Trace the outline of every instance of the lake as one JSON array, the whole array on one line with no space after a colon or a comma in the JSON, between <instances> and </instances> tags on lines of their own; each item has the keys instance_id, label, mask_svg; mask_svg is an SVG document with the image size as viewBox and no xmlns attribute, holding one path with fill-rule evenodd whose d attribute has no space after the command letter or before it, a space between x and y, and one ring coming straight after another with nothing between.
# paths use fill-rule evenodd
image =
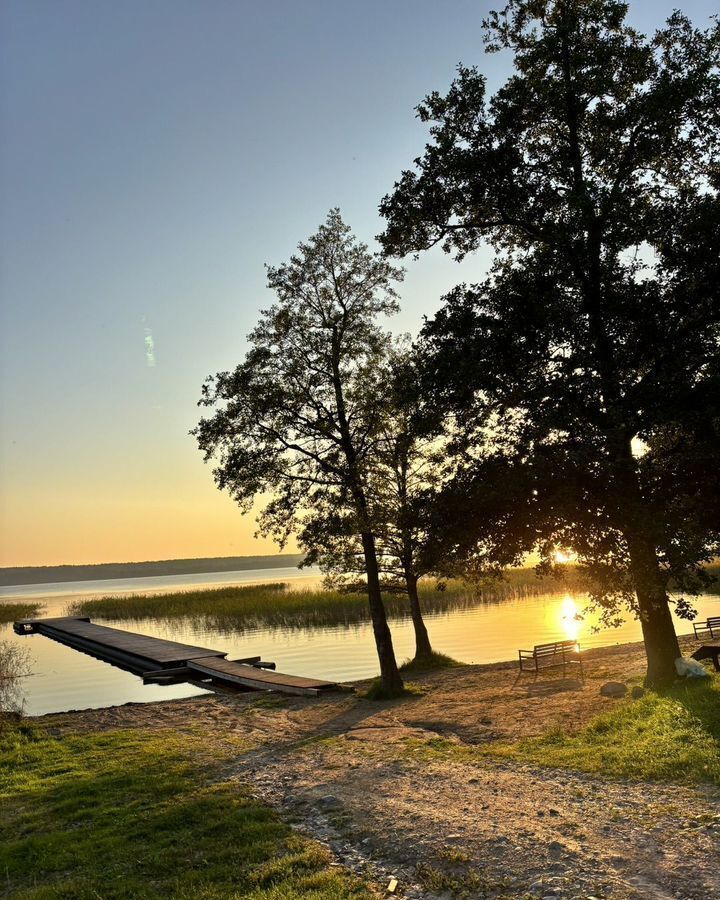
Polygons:
<instances>
[{"instance_id":1,"label":"lake","mask_svg":"<svg viewBox=\"0 0 720 900\"><path fill-rule=\"evenodd\" d=\"M583 608L583 597L556 593L512 598L425 616L434 648L466 663L490 663L516 658L518 648L532 648L533 644L570 638L579 640L582 648L612 645L641 639L640 624L634 620L625 621L619 628L593 632L594 617L576 618ZM102 623L137 632L229 652L229 658L259 655L276 663L279 671L340 681L358 680L376 675L378 667L370 623L316 628L257 628L241 630L210 628L193 620L120 622L96 619ZM21 637L14 634L11 624L0 627L0 641L11 641L29 649L31 674L20 685L27 715L183 697L206 693L202 689L186 684L169 686L143 685L140 678L39 635ZM316 571L280 568L193 575L184 575L0 587L0 601L31 600L44 603L43 616L65 615L68 605L81 597L174 590L282 581L298 587L317 585L320 576ZM415 648L410 618L391 619L393 639L399 662L412 656ZM702 595L696 602L700 620L720 613L720 595ZM678 634L692 631L688 621L676 620Z\"/></svg>"}]
</instances>

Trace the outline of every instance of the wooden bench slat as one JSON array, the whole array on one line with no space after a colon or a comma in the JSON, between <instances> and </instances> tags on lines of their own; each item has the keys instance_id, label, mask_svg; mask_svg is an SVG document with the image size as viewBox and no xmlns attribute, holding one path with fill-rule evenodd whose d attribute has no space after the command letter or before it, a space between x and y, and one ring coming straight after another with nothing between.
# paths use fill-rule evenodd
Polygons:
<instances>
[{"instance_id":1,"label":"wooden bench slat","mask_svg":"<svg viewBox=\"0 0 720 900\"><path fill-rule=\"evenodd\" d=\"M573 639L542 644L534 646L533 650L518 650L520 671L534 670L537 674L541 667L548 668L555 666L566 666L574 662L579 663L582 670L582 662L579 643Z\"/></svg>"}]
</instances>

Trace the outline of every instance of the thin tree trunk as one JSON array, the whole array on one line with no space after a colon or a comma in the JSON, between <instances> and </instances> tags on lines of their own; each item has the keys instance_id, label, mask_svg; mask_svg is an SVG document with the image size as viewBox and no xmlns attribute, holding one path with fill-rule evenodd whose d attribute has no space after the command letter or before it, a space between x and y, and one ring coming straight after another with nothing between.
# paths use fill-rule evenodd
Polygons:
<instances>
[{"instance_id":1,"label":"thin tree trunk","mask_svg":"<svg viewBox=\"0 0 720 900\"><path fill-rule=\"evenodd\" d=\"M366 568L369 606L380 667L382 685L384 690L389 694L398 694L402 692L404 685L397 664L393 646L391 634L387 621L386 613L381 594L377 557L374 536L371 532L362 532L362 542Z\"/></svg>"},{"instance_id":2,"label":"thin tree trunk","mask_svg":"<svg viewBox=\"0 0 720 900\"><path fill-rule=\"evenodd\" d=\"M374 535L371 529L366 495L359 472L356 449L353 442L347 416L340 367L337 328L333 340L333 380L342 445L348 468L350 488L361 529L361 537L366 568L369 607L380 668L382 687L388 695L400 694L404 686L397 664L380 587L379 570Z\"/></svg>"},{"instance_id":3,"label":"thin tree trunk","mask_svg":"<svg viewBox=\"0 0 720 900\"><path fill-rule=\"evenodd\" d=\"M429 635L423 617L417 589L417 577L413 574L406 571L405 577L411 612L415 636L415 659L426 659L432 656L432 648L430 642Z\"/></svg>"}]
</instances>

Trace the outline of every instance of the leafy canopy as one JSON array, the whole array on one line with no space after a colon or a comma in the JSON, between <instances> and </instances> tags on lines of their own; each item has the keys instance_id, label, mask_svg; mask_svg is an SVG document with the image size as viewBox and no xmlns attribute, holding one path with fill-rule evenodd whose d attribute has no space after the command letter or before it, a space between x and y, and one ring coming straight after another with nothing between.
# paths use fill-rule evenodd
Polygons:
<instances>
[{"instance_id":1,"label":"leafy canopy","mask_svg":"<svg viewBox=\"0 0 720 900\"><path fill-rule=\"evenodd\" d=\"M194 433L207 460L215 460L214 477L219 488L227 490L246 512L260 496L266 502L259 521L261 531L284 544L293 532L298 533L301 547L322 539L328 528L317 530L324 520L330 528L336 510L349 511L358 527L355 494L362 483L384 411L376 385L380 365L390 346L390 335L378 322L398 309L395 284L402 279L402 271L355 240L337 210L332 210L319 230L284 265L268 268L268 283L278 300L262 314L259 324L249 336L250 348L244 361L232 372L220 372L205 383L200 405L214 409L212 417L202 419Z\"/></svg>"},{"instance_id":2,"label":"leafy canopy","mask_svg":"<svg viewBox=\"0 0 720 900\"><path fill-rule=\"evenodd\" d=\"M718 551L718 491L720 299L720 226L718 144L720 133L720 32L717 25L700 32L678 12L650 39L624 24L627 5L609 0L513 2L486 22L488 50L512 52L516 73L488 100L484 78L475 68L461 67L447 95L431 93L418 110L432 137L414 170L405 171L381 207L388 226L381 239L388 253L402 255L440 245L459 259L488 240L497 251L496 262L486 282L454 289L423 334L427 390L440 417L451 417L461 430L453 448L465 464L439 504L446 527L446 552L508 562L536 547L549 559L554 546L573 546L593 581L595 597L612 613L620 596L633 603L628 533L640 534L657 552L665 585L673 575L684 586L697 588L698 564ZM649 451L630 457L641 440Z\"/></svg>"}]
</instances>

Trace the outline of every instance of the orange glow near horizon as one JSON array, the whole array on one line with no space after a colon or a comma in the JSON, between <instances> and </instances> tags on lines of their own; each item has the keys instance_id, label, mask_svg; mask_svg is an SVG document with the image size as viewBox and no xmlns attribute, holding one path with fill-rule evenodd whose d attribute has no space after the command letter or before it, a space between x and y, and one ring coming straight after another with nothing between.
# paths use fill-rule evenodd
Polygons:
<instances>
[{"instance_id":1,"label":"orange glow near horizon","mask_svg":"<svg viewBox=\"0 0 720 900\"><path fill-rule=\"evenodd\" d=\"M560 548L554 551L554 559L557 564L565 564L573 562L577 559L576 553L568 548Z\"/></svg>"},{"instance_id":2,"label":"orange glow near horizon","mask_svg":"<svg viewBox=\"0 0 720 900\"><path fill-rule=\"evenodd\" d=\"M150 560L275 554L281 552L272 540L253 537L256 529L255 514L243 515L228 496L219 492L208 478L208 471L200 466L197 477L179 480L180 487L169 491L165 485L130 480L124 489L104 484L99 480L90 485L57 484L52 487L16 483L13 487L6 486L0 506L0 567L71 565L88 565L109 562L137 562ZM294 543L282 552L297 552Z\"/></svg>"}]
</instances>

